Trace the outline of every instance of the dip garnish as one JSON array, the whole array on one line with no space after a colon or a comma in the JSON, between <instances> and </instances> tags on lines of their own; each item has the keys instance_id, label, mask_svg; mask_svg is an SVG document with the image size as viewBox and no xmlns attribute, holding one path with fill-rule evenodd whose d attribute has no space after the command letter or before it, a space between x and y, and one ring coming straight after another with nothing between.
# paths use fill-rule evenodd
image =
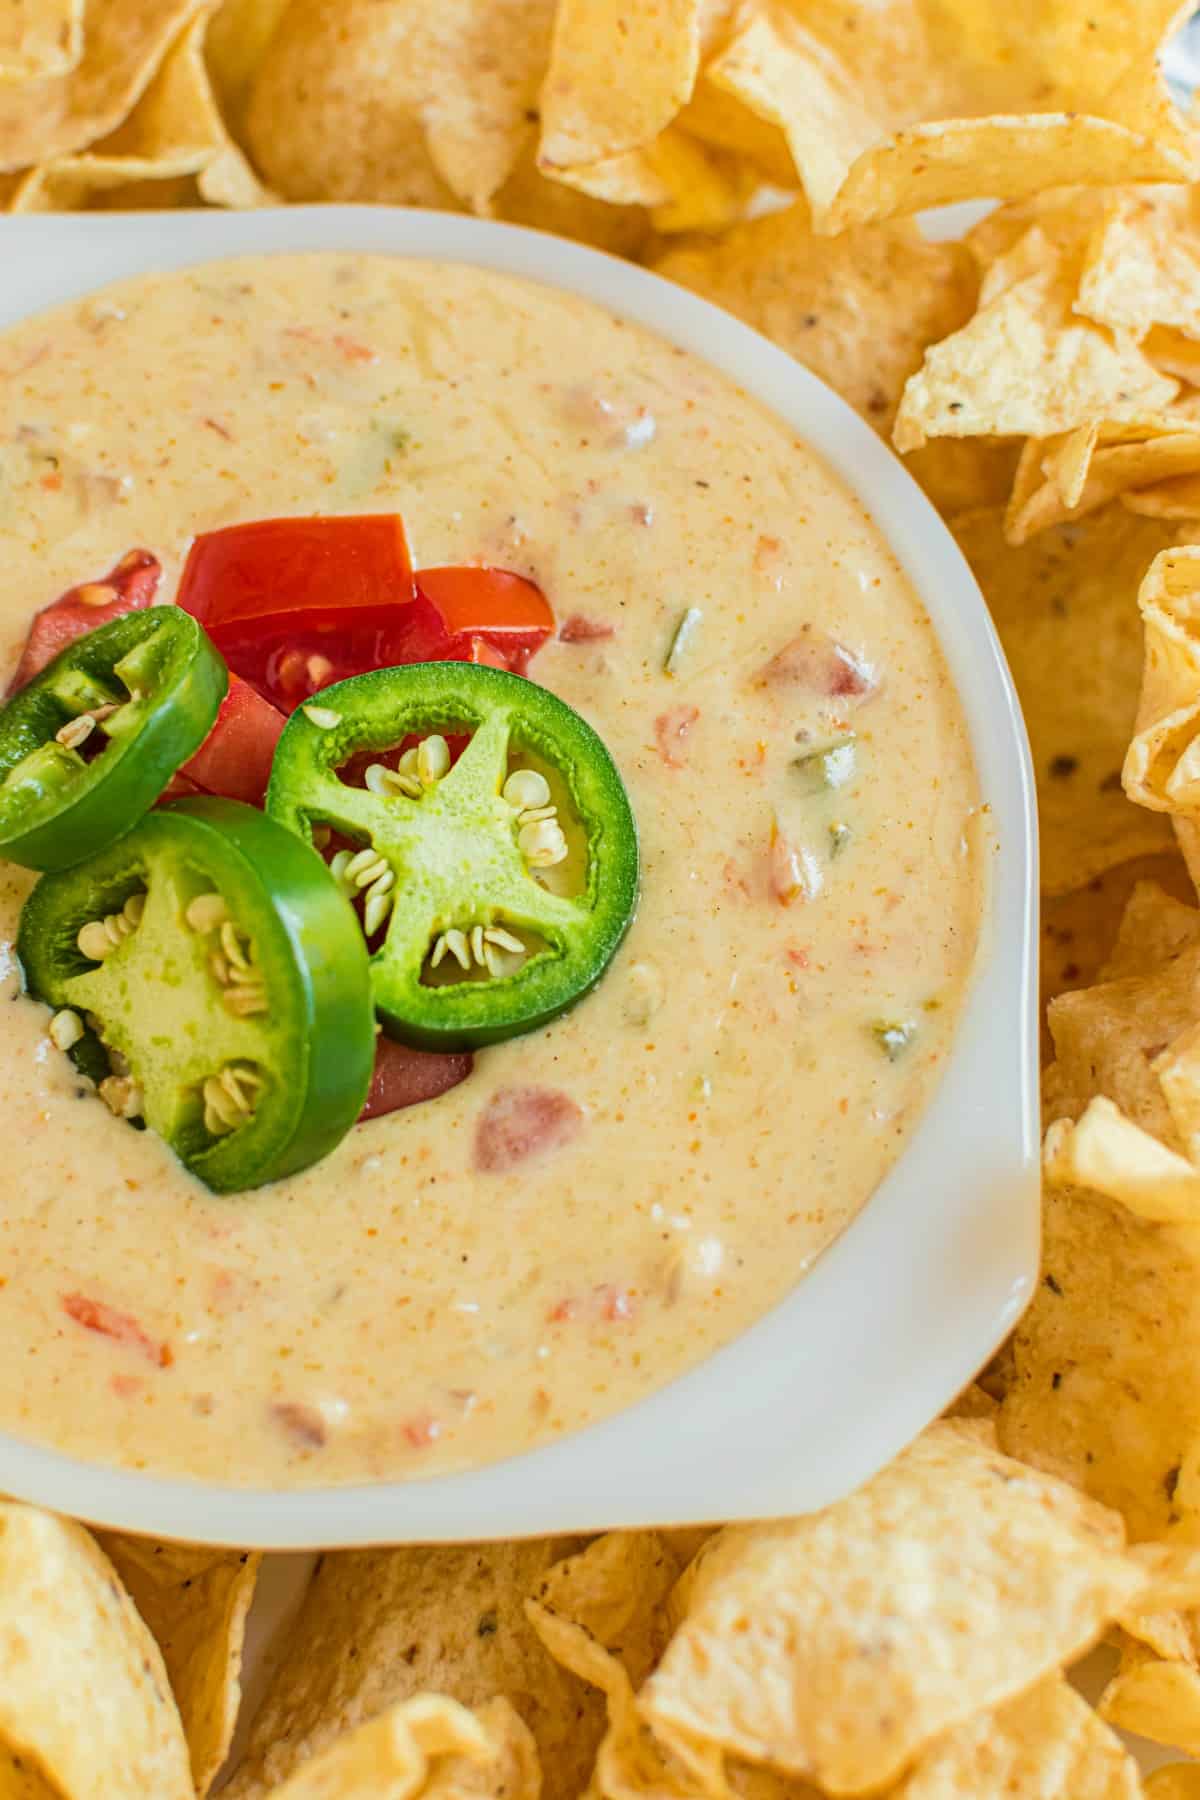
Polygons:
<instances>
[{"instance_id":1,"label":"dip garnish","mask_svg":"<svg viewBox=\"0 0 1200 1800\"><path fill-rule=\"evenodd\" d=\"M385 1028L403 1041L443 1050L490 1044L546 1023L579 999L602 975L629 925L638 893L638 845L632 811L617 769L599 737L576 713L548 691L509 673L463 662L381 670L340 683L320 697L339 723L326 727L297 710L280 740L267 801L269 813L308 839L315 826L330 826L357 847L334 857L334 874L363 900L367 935L386 930L371 962L376 1004ZM415 736L394 770L372 760L363 787L353 787L336 772L358 755L388 751ZM452 767L446 733L469 739ZM546 883L552 870L562 875L553 890Z\"/></svg>"},{"instance_id":2,"label":"dip garnish","mask_svg":"<svg viewBox=\"0 0 1200 1800\"><path fill-rule=\"evenodd\" d=\"M181 801L146 817L134 830L84 866L44 877L24 907L17 945L31 994L94 1025L70 1044L70 1053L89 1073L106 1051L112 1073L99 1085L120 1117L140 1116L211 1189L241 1191L300 1170L330 1152L357 1119L371 1080L375 1036L366 950L352 913L317 855L265 815L235 802L208 797Z\"/></svg>"},{"instance_id":3,"label":"dip garnish","mask_svg":"<svg viewBox=\"0 0 1200 1800\"><path fill-rule=\"evenodd\" d=\"M277 707L288 712L334 681L388 666L433 661L462 660L524 671L529 659L554 631L554 616L538 586L516 573L488 567L460 566L423 569L414 576L402 519L390 514L355 517L287 518L250 522L196 537L180 585L178 604L198 618L233 667Z\"/></svg>"},{"instance_id":4,"label":"dip garnish","mask_svg":"<svg viewBox=\"0 0 1200 1800\"><path fill-rule=\"evenodd\" d=\"M152 806L179 766L201 746L216 718L228 683L224 662L192 618L174 608L156 607L118 617L69 645L6 706L0 716L0 856L30 868L59 869L71 866L122 836Z\"/></svg>"}]
</instances>

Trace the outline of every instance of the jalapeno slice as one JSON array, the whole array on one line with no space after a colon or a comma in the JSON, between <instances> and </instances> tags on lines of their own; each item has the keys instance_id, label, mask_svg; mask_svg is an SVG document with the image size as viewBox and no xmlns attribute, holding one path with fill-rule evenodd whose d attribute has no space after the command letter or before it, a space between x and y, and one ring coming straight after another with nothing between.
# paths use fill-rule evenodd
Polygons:
<instances>
[{"instance_id":1,"label":"jalapeno slice","mask_svg":"<svg viewBox=\"0 0 1200 1800\"><path fill-rule=\"evenodd\" d=\"M39 870L60 870L81 862L127 832L153 806L172 775L201 745L213 724L227 688L226 665L195 620L173 607L157 607L118 617L68 646L0 711L0 857Z\"/></svg>"},{"instance_id":2,"label":"jalapeno slice","mask_svg":"<svg viewBox=\"0 0 1200 1800\"><path fill-rule=\"evenodd\" d=\"M112 1066L100 1092L113 1110L145 1124L164 1138L190 1171L218 1193L246 1190L302 1169L330 1152L354 1123L367 1096L374 1058L375 1029L367 954L355 916L318 855L262 813L236 802L207 797L182 800L150 814L126 836L86 864L42 877L22 912L17 948L31 995L74 1015L73 1030L93 1022L70 1052L88 1074Z\"/></svg>"},{"instance_id":3,"label":"jalapeno slice","mask_svg":"<svg viewBox=\"0 0 1200 1800\"><path fill-rule=\"evenodd\" d=\"M635 820L620 775L602 740L577 713L543 687L491 667L445 662L379 670L335 684L293 715L279 742L267 799L268 812L306 839L317 826L331 827L356 846L335 856L333 867L346 888L364 896L364 925L375 945L371 968L377 1011L387 1033L419 1047L449 1050L487 1045L543 1025L571 1006L599 980L628 929L637 901L639 858ZM394 750L415 736L397 766L368 765L365 789L350 785L336 772L353 759ZM470 738L453 766L444 735Z\"/></svg>"}]
</instances>

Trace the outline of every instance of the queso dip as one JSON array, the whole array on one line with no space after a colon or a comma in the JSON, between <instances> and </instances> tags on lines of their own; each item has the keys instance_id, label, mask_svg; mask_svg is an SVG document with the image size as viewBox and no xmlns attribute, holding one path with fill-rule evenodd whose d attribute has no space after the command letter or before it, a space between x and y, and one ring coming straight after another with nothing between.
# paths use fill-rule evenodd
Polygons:
<instances>
[{"instance_id":1,"label":"queso dip","mask_svg":"<svg viewBox=\"0 0 1200 1800\"><path fill-rule=\"evenodd\" d=\"M528 673L591 724L619 768L641 834L641 895L633 926L597 986L554 1023L479 1051L470 1077L433 1100L362 1123L305 1173L244 1194L214 1195L187 1174L161 1140L113 1115L48 1035L49 1009L23 996L14 939L33 875L0 867L0 952L7 998L0 1024L0 1103L8 1152L0 1226L0 1429L106 1464L238 1484L286 1487L445 1473L516 1453L626 1406L712 1352L781 1299L862 1206L905 1146L947 1059L972 965L982 901L976 784L965 724L927 615L868 514L787 427L703 362L575 297L466 267L327 254L236 260L122 284L0 337L0 653L15 666L34 610L143 545L162 561L169 601L195 534L278 515L403 513L417 566L484 563L528 577L547 596L558 624Z\"/></svg>"}]
</instances>

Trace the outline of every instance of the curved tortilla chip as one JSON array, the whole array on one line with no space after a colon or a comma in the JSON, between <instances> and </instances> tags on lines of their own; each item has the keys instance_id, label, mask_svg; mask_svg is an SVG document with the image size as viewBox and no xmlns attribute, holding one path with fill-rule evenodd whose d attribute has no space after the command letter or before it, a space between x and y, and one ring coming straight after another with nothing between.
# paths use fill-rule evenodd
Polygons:
<instances>
[{"instance_id":1,"label":"curved tortilla chip","mask_svg":"<svg viewBox=\"0 0 1200 1800\"><path fill-rule=\"evenodd\" d=\"M508 1703L498 1698L473 1713L440 1695L421 1695L399 1704L342 1737L271 1792L275 1800L365 1800L371 1795L393 1800L470 1800L539 1800L540 1776L532 1736Z\"/></svg>"},{"instance_id":2,"label":"curved tortilla chip","mask_svg":"<svg viewBox=\"0 0 1200 1800\"><path fill-rule=\"evenodd\" d=\"M1200 1671L1184 1661L1161 1660L1141 1644L1127 1643L1123 1648L1119 1670L1101 1694L1097 1707L1102 1717L1118 1728L1195 1755L1200 1754Z\"/></svg>"},{"instance_id":3,"label":"curved tortilla chip","mask_svg":"<svg viewBox=\"0 0 1200 1800\"><path fill-rule=\"evenodd\" d=\"M186 1742L157 1645L90 1534L78 1524L15 1502L0 1502L0 1740L71 1800L193 1800Z\"/></svg>"},{"instance_id":4,"label":"curved tortilla chip","mask_svg":"<svg viewBox=\"0 0 1200 1800\"><path fill-rule=\"evenodd\" d=\"M814 1780L830 1794L860 1794L894 1780L944 1733L987 1707L999 1705L1086 1648L1140 1590L1145 1577L1123 1550L1119 1516L998 1453L989 1423L941 1421L857 1493L809 1518L770 1525L728 1528L707 1545L680 1584L680 1626L638 1699L640 1711L658 1737L699 1769L712 1753L767 1761L779 1771Z\"/></svg>"},{"instance_id":5,"label":"curved tortilla chip","mask_svg":"<svg viewBox=\"0 0 1200 1800\"><path fill-rule=\"evenodd\" d=\"M208 0L108 0L90 10L83 58L72 71L45 80L0 84L0 171L18 170L78 151L117 129L148 86L165 52L184 27L206 10Z\"/></svg>"},{"instance_id":6,"label":"curved tortilla chip","mask_svg":"<svg viewBox=\"0 0 1200 1800\"><path fill-rule=\"evenodd\" d=\"M580 1547L574 1539L345 1553L324 1556L289 1635L288 1647L250 1732L244 1761L225 1791L231 1800L261 1796L345 1732L397 1702L421 1693L442 1693L470 1707L500 1696L511 1703L533 1733L542 1763L547 1800L577 1800L586 1784L596 1743L604 1730L600 1699L556 1665L539 1643L524 1615L523 1602L551 1566Z\"/></svg>"},{"instance_id":7,"label":"curved tortilla chip","mask_svg":"<svg viewBox=\"0 0 1200 1800\"><path fill-rule=\"evenodd\" d=\"M539 166L548 174L598 163L650 146L671 123L692 94L700 61L700 0L640 0L635 6L617 7L609 0L558 0L550 58L541 91L542 128L538 154Z\"/></svg>"},{"instance_id":8,"label":"curved tortilla chip","mask_svg":"<svg viewBox=\"0 0 1200 1800\"><path fill-rule=\"evenodd\" d=\"M201 1800L224 1763L230 1747L241 1697L240 1673L247 1615L253 1598L261 1556L249 1553L223 1552L104 1533L100 1541L161 1650L188 1742L194 1786Z\"/></svg>"}]
</instances>

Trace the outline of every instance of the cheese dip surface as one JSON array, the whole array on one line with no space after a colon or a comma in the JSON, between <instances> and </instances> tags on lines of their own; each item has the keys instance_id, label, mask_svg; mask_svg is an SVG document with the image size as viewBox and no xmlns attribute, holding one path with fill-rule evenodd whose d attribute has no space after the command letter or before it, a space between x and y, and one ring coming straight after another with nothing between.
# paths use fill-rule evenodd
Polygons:
<instances>
[{"instance_id":1,"label":"cheese dip surface","mask_svg":"<svg viewBox=\"0 0 1200 1800\"><path fill-rule=\"evenodd\" d=\"M278 1488L446 1473L517 1453L641 1398L728 1341L784 1296L866 1201L906 1144L948 1055L974 959L981 907L976 780L963 716L927 616L872 520L801 439L705 363L577 298L468 267L324 254L237 260L122 284L0 336L0 653L14 666L34 610L143 545L163 561L169 601L195 534L276 515L402 513L418 566L489 563L538 582L559 625L528 671L595 727L623 775L642 840L642 889L634 925L597 988L553 1024L478 1052L471 1076L438 1098L354 1127L333 1153L299 1176L242 1195L214 1196L184 1171L161 1140L114 1117L48 1036L49 1009L24 997L13 942L32 875L0 867L0 1097L7 1157L0 1220L0 1429L108 1465Z\"/></svg>"}]
</instances>

